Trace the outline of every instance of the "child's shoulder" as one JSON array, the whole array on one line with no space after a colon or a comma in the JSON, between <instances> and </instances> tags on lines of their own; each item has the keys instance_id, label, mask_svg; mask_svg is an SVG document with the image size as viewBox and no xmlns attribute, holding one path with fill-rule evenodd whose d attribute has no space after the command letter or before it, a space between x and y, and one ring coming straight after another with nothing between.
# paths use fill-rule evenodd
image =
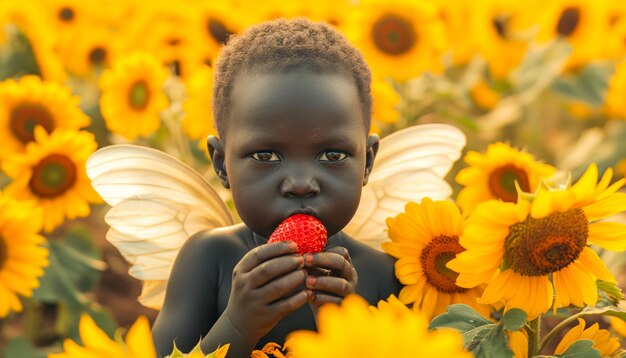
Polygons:
<instances>
[{"instance_id":1,"label":"child's shoulder","mask_svg":"<svg viewBox=\"0 0 626 358\"><path fill-rule=\"evenodd\" d=\"M242 256L254 246L253 238L248 228L243 223L230 226L209 230L203 230L192 235L185 243L180 251L192 252L198 255L202 255L206 257L217 256L223 257L233 255L238 257Z\"/></svg>"}]
</instances>

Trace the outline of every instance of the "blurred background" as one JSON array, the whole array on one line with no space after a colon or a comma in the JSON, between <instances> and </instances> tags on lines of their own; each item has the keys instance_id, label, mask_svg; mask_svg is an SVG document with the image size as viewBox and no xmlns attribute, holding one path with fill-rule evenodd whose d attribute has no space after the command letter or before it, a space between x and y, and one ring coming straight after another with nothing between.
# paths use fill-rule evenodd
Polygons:
<instances>
[{"instance_id":1,"label":"blurred background","mask_svg":"<svg viewBox=\"0 0 626 358\"><path fill-rule=\"evenodd\" d=\"M502 141L577 178L591 161L597 163L601 172L612 167L618 179L626 176L626 4L621 0L473 0L316 1L182 0L177 1L143 0L0 0L0 189L0 350L8 357L36 357L60 351L65 337L79 341L78 320L86 312L111 336L130 326L140 314L154 320L157 311L139 305L140 283L128 274L128 263L104 238L108 228L103 218L107 208L92 190L84 172L86 160L95 149L114 143L134 143L159 149L178 157L216 184L203 143L207 135L213 134L211 105L212 66L223 44L250 25L273 18L302 16L334 25L360 49L373 72L374 121L371 130L383 136L415 123L452 123L468 135L467 150L484 152L489 144ZM622 283L623 255L615 255L606 261ZM15 222L33 228L29 238L14 239ZM448 177L456 195L462 188L453 178L466 165L461 159Z\"/></svg>"}]
</instances>

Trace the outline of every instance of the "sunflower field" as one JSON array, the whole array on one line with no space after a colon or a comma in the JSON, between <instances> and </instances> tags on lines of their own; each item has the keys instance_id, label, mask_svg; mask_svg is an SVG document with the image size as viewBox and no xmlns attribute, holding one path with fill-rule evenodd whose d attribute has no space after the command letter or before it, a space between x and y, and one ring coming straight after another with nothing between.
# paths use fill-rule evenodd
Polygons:
<instances>
[{"instance_id":1,"label":"sunflower field","mask_svg":"<svg viewBox=\"0 0 626 358\"><path fill-rule=\"evenodd\" d=\"M95 190L85 168L96 150L115 144L134 144L167 152L203 175L217 190L236 218L229 191L221 189L206 149L206 136L215 135L212 108L213 66L222 46L249 26L272 19L303 17L332 24L360 50L372 71L373 118L371 131L384 137L415 124L448 123L463 131L468 144L445 178L453 190L447 200L406 201L403 211L386 219L388 239L380 248L397 259L394 272L403 287L399 294L372 307L355 294L346 298L341 306L325 305L318 314L319 332L295 331L284 346L275 343L253 352L252 357L615 357L626 356L626 254L626 57L626 3L622 0L320 0L316 1L164 0L0 0L0 357L157 357L149 330L159 311L138 303L143 285L129 269L136 257L122 256L111 243L109 207ZM174 351L170 357L223 357L236 342L226 342L216 352Z\"/></svg>"}]
</instances>

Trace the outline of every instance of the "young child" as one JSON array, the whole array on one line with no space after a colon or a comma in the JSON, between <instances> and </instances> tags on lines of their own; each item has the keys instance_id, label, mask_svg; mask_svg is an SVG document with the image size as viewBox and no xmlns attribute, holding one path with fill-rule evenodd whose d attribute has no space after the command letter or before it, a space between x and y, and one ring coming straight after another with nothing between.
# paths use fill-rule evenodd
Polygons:
<instances>
[{"instance_id":1,"label":"young child","mask_svg":"<svg viewBox=\"0 0 626 358\"><path fill-rule=\"evenodd\" d=\"M369 134L371 108L370 73L359 52L337 31L328 25L298 19L272 21L252 27L225 46L216 65L214 93L214 111L219 138L209 137L208 146L214 168L223 185L231 190L236 210L244 223L230 227L196 234L187 241L178 255L170 277L165 301L153 328L155 344L160 355L170 354L174 341L182 351L188 351L200 341L203 351L211 352L219 345L231 343L228 357L249 357L252 350L270 342L282 343L289 332L302 329L316 330L314 313L324 302L340 303L345 295L356 292L372 304L399 292L400 284L395 278L392 258L350 237L340 230L350 221L358 206L362 188L367 182L378 147L378 136ZM269 236L284 219L296 213L303 213L317 217L328 229L328 242L324 253L297 255L294 242L266 243ZM330 275L316 275L314 268L330 270Z\"/></svg>"}]
</instances>

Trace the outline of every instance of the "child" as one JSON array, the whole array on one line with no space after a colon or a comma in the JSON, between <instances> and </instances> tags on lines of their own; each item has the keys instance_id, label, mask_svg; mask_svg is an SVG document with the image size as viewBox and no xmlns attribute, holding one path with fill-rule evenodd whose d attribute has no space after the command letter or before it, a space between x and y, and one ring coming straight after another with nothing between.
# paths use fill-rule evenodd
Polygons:
<instances>
[{"instance_id":1,"label":"child","mask_svg":"<svg viewBox=\"0 0 626 358\"><path fill-rule=\"evenodd\" d=\"M215 122L220 138L209 137L208 146L214 168L223 185L231 190L236 209L244 223L229 227L195 234L185 244L178 255L171 274L164 304L153 328L153 335L159 355L170 354L174 341L182 351L188 351L201 340L203 352L211 352L219 345L230 343L229 357L249 357L252 350L270 342L282 344L287 334L300 329L316 330L314 314L320 305L329 302L340 303L345 295L356 292L372 304L399 292L400 286L394 275L393 258L355 240L341 231L353 216L359 203L362 188L367 182L378 147L378 136L369 134L371 106L370 73L359 52L338 32L327 25L299 19L291 21L277 20L254 26L225 46L216 65L214 95ZM285 218L297 213L303 213L318 217L328 230L328 242L324 253L297 255L294 242L265 243L273 231ZM330 275L316 275L314 268L330 270Z\"/></svg>"}]
</instances>

